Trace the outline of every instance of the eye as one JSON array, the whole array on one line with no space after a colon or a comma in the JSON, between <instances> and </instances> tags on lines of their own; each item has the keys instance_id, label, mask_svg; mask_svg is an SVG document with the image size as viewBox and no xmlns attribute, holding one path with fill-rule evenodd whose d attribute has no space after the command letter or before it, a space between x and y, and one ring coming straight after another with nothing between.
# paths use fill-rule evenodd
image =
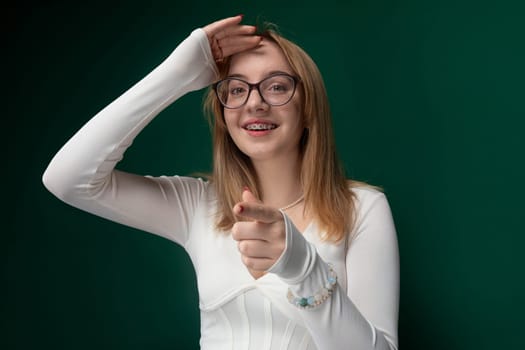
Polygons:
<instances>
[{"instance_id":1,"label":"eye","mask_svg":"<svg viewBox=\"0 0 525 350\"><path fill-rule=\"evenodd\" d=\"M241 87L232 87L229 92L231 96L232 95L238 95L243 94L246 90L245 88Z\"/></svg>"},{"instance_id":2,"label":"eye","mask_svg":"<svg viewBox=\"0 0 525 350\"><path fill-rule=\"evenodd\" d=\"M286 94L292 90L293 88L292 84L286 81L281 81L277 82L272 82L266 89L267 92L271 94Z\"/></svg>"},{"instance_id":3,"label":"eye","mask_svg":"<svg viewBox=\"0 0 525 350\"><path fill-rule=\"evenodd\" d=\"M242 95L246 93L247 89L247 88L244 83L241 82L236 80L233 80L229 82L228 87L228 91L229 95L236 96Z\"/></svg>"},{"instance_id":4,"label":"eye","mask_svg":"<svg viewBox=\"0 0 525 350\"><path fill-rule=\"evenodd\" d=\"M285 84L275 83L269 87L269 89L270 91L275 92L285 92L289 89L288 88Z\"/></svg>"},{"instance_id":5,"label":"eye","mask_svg":"<svg viewBox=\"0 0 525 350\"><path fill-rule=\"evenodd\" d=\"M279 76L274 76L267 79L263 84L264 90L271 94L282 94L287 93L293 89L293 85L294 81L287 76L281 75L277 75Z\"/></svg>"}]
</instances>

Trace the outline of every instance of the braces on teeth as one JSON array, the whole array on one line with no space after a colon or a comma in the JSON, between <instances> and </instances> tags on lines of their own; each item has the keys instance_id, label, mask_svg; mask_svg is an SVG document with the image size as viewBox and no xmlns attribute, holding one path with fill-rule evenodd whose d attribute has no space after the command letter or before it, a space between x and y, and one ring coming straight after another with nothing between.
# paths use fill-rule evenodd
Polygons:
<instances>
[{"instance_id":1,"label":"braces on teeth","mask_svg":"<svg viewBox=\"0 0 525 350\"><path fill-rule=\"evenodd\" d=\"M268 130L275 129L276 127L276 125L272 124L256 123L258 124L251 124L247 126L246 125L246 129L251 130Z\"/></svg>"}]
</instances>

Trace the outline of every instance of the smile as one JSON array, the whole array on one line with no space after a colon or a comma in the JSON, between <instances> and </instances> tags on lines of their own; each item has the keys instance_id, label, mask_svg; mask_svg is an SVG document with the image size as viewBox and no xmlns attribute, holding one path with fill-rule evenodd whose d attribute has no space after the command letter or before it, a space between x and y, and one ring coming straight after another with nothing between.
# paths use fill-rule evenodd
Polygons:
<instances>
[{"instance_id":1,"label":"smile","mask_svg":"<svg viewBox=\"0 0 525 350\"><path fill-rule=\"evenodd\" d=\"M252 123L245 125L243 128L247 130L257 131L268 130L272 130L278 127L277 126L276 124L263 123Z\"/></svg>"}]
</instances>

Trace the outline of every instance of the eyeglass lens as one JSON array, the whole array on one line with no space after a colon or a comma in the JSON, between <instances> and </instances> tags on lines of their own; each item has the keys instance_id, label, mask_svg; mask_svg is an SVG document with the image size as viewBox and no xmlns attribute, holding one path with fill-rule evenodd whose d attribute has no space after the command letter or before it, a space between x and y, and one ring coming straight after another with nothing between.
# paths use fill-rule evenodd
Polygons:
<instances>
[{"instance_id":1,"label":"eyeglass lens","mask_svg":"<svg viewBox=\"0 0 525 350\"><path fill-rule=\"evenodd\" d=\"M293 96L295 89L295 80L290 75L278 74L267 78L256 84L250 84L238 78L228 78L220 82L217 86L217 95L221 103L228 108L238 108L246 103L253 88L257 88L263 100L267 103L273 106L285 105Z\"/></svg>"}]
</instances>

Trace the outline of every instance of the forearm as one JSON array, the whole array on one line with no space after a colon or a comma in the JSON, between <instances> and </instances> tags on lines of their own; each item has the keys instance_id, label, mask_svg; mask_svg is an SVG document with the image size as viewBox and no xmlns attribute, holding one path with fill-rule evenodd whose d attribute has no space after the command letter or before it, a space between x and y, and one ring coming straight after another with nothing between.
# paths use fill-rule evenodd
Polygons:
<instances>
[{"instance_id":1,"label":"forearm","mask_svg":"<svg viewBox=\"0 0 525 350\"><path fill-rule=\"evenodd\" d=\"M211 83L216 75L216 67L209 49L205 33L199 29L179 45L168 58L144 78L97 114L69 140L55 156L44 173L43 180L47 188L58 197L67 202L73 201L77 198L93 197L105 188L116 164L137 135L154 117L175 100L190 91L200 89Z\"/></svg>"},{"instance_id":2,"label":"forearm","mask_svg":"<svg viewBox=\"0 0 525 350\"><path fill-rule=\"evenodd\" d=\"M139 132L159 113L167 106L185 93L204 87L212 82L216 74L216 67L211 55L206 34L201 30L196 30L173 51L171 55L149 74L97 114L74 135L55 156L44 173L43 182L52 193L65 202L80 209L107 219L163 236L184 245L194 209L198 205L206 189L207 184L200 180L171 177L152 178L115 170L116 165Z\"/></svg>"},{"instance_id":3,"label":"forearm","mask_svg":"<svg viewBox=\"0 0 525 350\"><path fill-rule=\"evenodd\" d=\"M357 349L361 350L376 349L397 349L397 323L399 294L399 266L396 235L388 205L383 195L370 195L360 214L360 221L356 231L356 236L346 253L345 264L338 263L338 272L346 276L339 275L339 281L334 282L329 261L323 261L313 243L306 240L285 214L286 236L286 247L284 253L270 270L281 278L289 287L292 303L296 304L301 317L319 349Z\"/></svg>"},{"instance_id":4,"label":"forearm","mask_svg":"<svg viewBox=\"0 0 525 350\"><path fill-rule=\"evenodd\" d=\"M319 349L332 349L387 350L396 349L392 335L385 333L362 314L356 305L338 283L331 289L329 297L318 305L301 311L301 316L315 343ZM289 285L290 292L296 297L318 297L322 300L322 294L327 292L322 289L328 287L331 276L329 265L315 253L311 262L312 268L302 281Z\"/></svg>"}]
</instances>

